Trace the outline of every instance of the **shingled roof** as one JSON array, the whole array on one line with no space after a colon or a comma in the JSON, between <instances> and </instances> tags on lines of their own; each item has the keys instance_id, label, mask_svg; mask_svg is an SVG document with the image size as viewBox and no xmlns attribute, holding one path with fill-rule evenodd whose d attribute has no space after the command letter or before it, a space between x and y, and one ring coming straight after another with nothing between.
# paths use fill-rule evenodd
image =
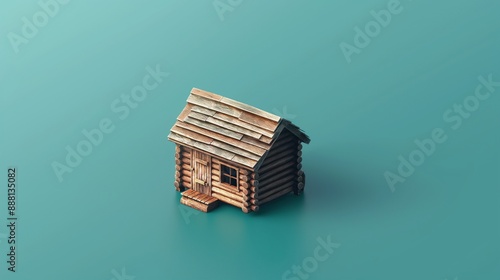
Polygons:
<instances>
[{"instance_id":1,"label":"shingled roof","mask_svg":"<svg viewBox=\"0 0 500 280\"><path fill-rule=\"evenodd\" d=\"M234 100L212 93L195 88L193 88L187 102L186 106L177 119L169 134L168 139L176 143L197 149L213 155L242 165L253 169L260 164L272 146L274 140L278 137L282 130L286 128L296 135L302 142L309 143L311 139L289 121L267 112Z\"/></svg>"}]
</instances>

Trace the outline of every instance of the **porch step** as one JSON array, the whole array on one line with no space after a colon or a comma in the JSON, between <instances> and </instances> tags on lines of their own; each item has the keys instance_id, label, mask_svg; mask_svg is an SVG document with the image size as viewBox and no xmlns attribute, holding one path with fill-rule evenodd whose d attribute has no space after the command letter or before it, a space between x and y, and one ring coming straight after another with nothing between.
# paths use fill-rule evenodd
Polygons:
<instances>
[{"instance_id":1,"label":"porch step","mask_svg":"<svg viewBox=\"0 0 500 280\"><path fill-rule=\"evenodd\" d=\"M190 189L182 193L180 202L183 204L201 211L205 212L209 212L218 207L219 203L218 199L202 193Z\"/></svg>"}]
</instances>

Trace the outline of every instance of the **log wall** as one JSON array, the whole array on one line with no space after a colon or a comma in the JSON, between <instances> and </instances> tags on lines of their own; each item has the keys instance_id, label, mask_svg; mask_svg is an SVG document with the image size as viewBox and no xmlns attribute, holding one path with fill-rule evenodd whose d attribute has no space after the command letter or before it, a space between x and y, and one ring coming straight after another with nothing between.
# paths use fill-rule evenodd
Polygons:
<instances>
[{"instance_id":1,"label":"log wall","mask_svg":"<svg viewBox=\"0 0 500 280\"><path fill-rule=\"evenodd\" d=\"M224 202L232 205L242 209L243 212L248 213L251 211L250 198L250 187L248 175L250 174L250 171L242 168L237 168L239 175L238 182L239 186L235 187L229 186L221 183L220 172L221 168L221 164L225 164L230 166L234 168L234 166L230 163L225 162L215 158L212 158L212 196Z\"/></svg>"},{"instance_id":2,"label":"log wall","mask_svg":"<svg viewBox=\"0 0 500 280\"><path fill-rule=\"evenodd\" d=\"M175 170L176 168L175 175L175 180L174 185L177 191L181 192L187 189L192 188L191 183L191 160L192 150L189 148L180 145L176 145L175 154L175 164L176 162Z\"/></svg>"},{"instance_id":3,"label":"log wall","mask_svg":"<svg viewBox=\"0 0 500 280\"><path fill-rule=\"evenodd\" d=\"M257 172L240 167L236 167L238 171L238 188L222 184L220 176L221 164L226 164L234 168L235 166L230 163L212 157L211 172L211 196L231 205L241 208L243 212L247 213L259 211L260 206L291 192L299 196L303 191L305 183L305 175L302 169L302 148L301 141L296 138L293 134L285 130L280 136L269 152L264 162ZM181 192L192 188L191 183L192 168L191 163L193 149L180 145L176 145L175 154L175 180L174 185L177 191Z\"/></svg>"},{"instance_id":4,"label":"log wall","mask_svg":"<svg viewBox=\"0 0 500 280\"><path fill-rule=\"evenodd\" d=\"M293 192L297 195L301 193L304 187L304 179L298 174L304 174L301 170L302 166L300 162L302 161L301 152L301 141L294 135L287 130L284 130L277 141L273 145L262 165L254 176L254 180L251 189L255 192L256 202L255 206L257 207L280 197L289 193Z\"/></svg>"}]
</instances>

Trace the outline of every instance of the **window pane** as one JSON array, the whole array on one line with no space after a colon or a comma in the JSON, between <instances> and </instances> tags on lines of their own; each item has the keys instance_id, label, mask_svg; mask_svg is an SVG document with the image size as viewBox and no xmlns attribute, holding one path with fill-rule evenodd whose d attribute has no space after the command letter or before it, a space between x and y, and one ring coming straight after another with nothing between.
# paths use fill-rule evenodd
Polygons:
<instances>
[{"instance_id":1,"label":"window pane","mask_svg":"<svg viewBox=\"0 0 500 280\"><path fill-rule=\"evenodd\" d=\"M236 186L237 186L237 183L236 179L231 179L231 185Z\"/></svg>"},{"instance_id":2,"label":"window pane","mask_svg":"<svg viewBox=\"0 0 500 280\"><path fill-rule=\"evenodd\" d=\"M231 168L231 176L236 177L236 170Z\"/></svg>"}]
</instances>

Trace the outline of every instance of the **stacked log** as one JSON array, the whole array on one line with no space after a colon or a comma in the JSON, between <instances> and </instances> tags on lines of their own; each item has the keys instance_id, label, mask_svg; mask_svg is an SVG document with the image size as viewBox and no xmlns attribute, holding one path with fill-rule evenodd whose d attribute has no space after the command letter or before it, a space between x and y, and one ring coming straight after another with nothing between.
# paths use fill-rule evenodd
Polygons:
<instances>
[{"instance_id":1,"label":"stacked log","mask_svg":"<svg viewBox=\"0 0 500 280\"><path fill-rule=\"evenodd\" d=\"M176 181L179 186L179 191L183 191L187 188L192 188L191 183L191 177L192 173L191 169L191 158L192 150L188 148L181 146L177 145L176 150Z\"/></svg>"},{"instance_id":2,"label":"stacked log","mask_svg":"<svg viewBox=\"0 0 500 280\"><path fill-rule=\"evenodd\" d=\"M181 147L178 145L176 145L175 152L175 160L176 164L175 169L176 169L175 174L175 179L174 184L176 191L180 192L181 190L182 183L181 182L181 163L180 165L181 155L180 157Z\"/></svg>"},{"instance_id":3,"label":"stacked log","mask_svg":"<svg viewBox=\"0 0 500 280\"><path fill-rule=\"evenodd\" d=\"M302 163L301 165L302 159L302 145L300 141L299 140L297 147L297 169L296 167L297 173L297 181L296 188L294 188L294 193L295 195L299 195L303 193L305 185L305 174L302 170Z\"/></svg>"},{"instance_id":4,"label":"stacked log","mask_svg":"<svg viewBox=\"0 0 500 280\"><path fill-rule=\"evenodd\" d=\"M248 178L248 183L247 181L249 194L248 197L249 209L254 212L258 212L260 203L259 200L259 180L258 182L259 177L258 173L250 172L249 171Z\"/></svg>"},{"instance_id":5,"label":"stacked log","mask_svg":"<svg viewBox=\"0 0 500 280\"><path fill-rule=\"evenodd\" d=\"M212 158L212 181L211 196L216 198L224 202L235 206L241 208L245 207L243 197L243 192L240 192L235 186L234 188L226 186L221 183L220 176L221 163L218 159Z\"/></svg>"},{"instance_id":6,"label":"stacked log","mask_svg":"<svg viewBox=\"0 0 500 280\"><path fill-rule=\"evenodd\" d=\"M259 194L259 206L291 192L294 192L298 185L297 178L297 169L302 159L298 152L297 145L298 140L294 135L287 131L284 131L269 152L263 164L258 171L259 176L258 183L259 187L254 189Z\"/></svg>"},{"instance_id":7,"label":"stacked log","mask_svg":"<svg viewBox=\"0 0 500 280\"><path fill-rule=\"evenodd\" d=\"M250 172L244 169L239 169L239 190L242 195L242 206L241 208L244 213L248 213L252 211L251 206L252 206L251 202L252 196L256 195L250 191Z\"/></svg>"}]
</instances>

